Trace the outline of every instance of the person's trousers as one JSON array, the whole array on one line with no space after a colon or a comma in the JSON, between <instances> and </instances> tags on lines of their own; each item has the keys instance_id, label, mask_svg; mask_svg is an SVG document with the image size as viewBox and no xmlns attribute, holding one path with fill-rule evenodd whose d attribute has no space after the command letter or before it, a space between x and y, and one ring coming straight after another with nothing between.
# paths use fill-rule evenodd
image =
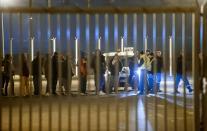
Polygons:
<instances>
[{"instance_id":1,"label":"person's trousers","mask_svg":"<svg viewBox=\"0 0 207 131\"><path fill-rule=\"evenodd\" d=\"M20 94L21 96L30 95L29 82L29 77L23 76L21 76L20 81Z\"/></svg>"},{"instance_id":2,"label":"person's trousers","mask_svg":"<svg viewBox=\"0 0 207 131\"><path fill-rule=\"evenodd\" d=\"M99 74L95 73L95 82L96 90L99 91L105 91L105 79L104 74Z\"/></svg>"},{"instance_id":3,"label":"person's trousers","mask_svg":"<svg viewBox=\"0 0 207 131\"><path fill-rule=\"evenodd\" d=\"M57 82L57 77L53 77L52 80L52 94L56 94L56 90Z\"/></svg>"},{"instance_id":4,"label":"person's trousers","mask_svg":"<svg viewBox=\"0 0 207 131\"><path fill-rule=\"evenodd\" d=\"M147 75L148 87L148 91L150 91L154 92L153 86L154 88L154 84L153 81L154 83L154 78L153 74L148 73Z\"/></svg>"},{"instance_id":5,"label":"person's trousers","mask_svg":"<svg viewBox=\"0 0 207 131\"><path fill-rule=\"evenodd\" d=\"M86 89L87 77L85 76L80 76L80 85L81 93L86 93Z\"/></svg>"},{"instance_id":6,"label":"person's trousers","mask_svg":"<svg viewBox=\"0 0 207 131\"><path fill-rule=\"evenodd\" d=\"M139 89L140 93L144 93L145 87L147 87L147 74L145 69L141 69L140 74L139 87Z\"/></svg>"},{"instance_id":7,"label":"person's trousers","mask_svg":"<svg viewBox=\"0 0 207 131\"><path fill-rule=\"evenodd\" d=\"M38 95L42 92L40 92L41 88L41 78L38 76L33 76L34 92L34 95Z\"/></svg>"},{"instance_id":8,"label":"person's trousers","mask_svg":"<svg viewBox=\"0 0 207 131\"><path fill-rule=\"evenodd\" d=\"M192 91L192 89L190 84L186 76L184 78L182 74L177 74L176 77L176 89L178 92L178 88L181 78L184 82L184 86L190 91Z\"/></svg>"},{"instance_id":9,"label":"person's trousers","mask_svg":"<svg viewBox=\"0 0 207 131\"><path fill-rule=\"evenodd\" d=\"M156 86L158 92L160 89L161 77L161 73L156 73Z\"/></svg>"},{"instance_id":10,"label":"person's trousers","mask_svg":"<svg viewBox=\"0 0 207 131\"><path fill-rule=\"evenodd\" d=\"M72 78L67 78L69 79L65 78L61 78L61 84L64 88L65 89L65 93L67 93L67 95L70 91L71 90L71 86Z\"/></svg>"},{"instance_id":11,"label":"person's trousers","mask_svg":"<svg viewBox=\"0 0 207 131\"><path fill-rule=\"evenodd\" d=\"M3 75L2 82L3 85L2 88L5 88L5 94L3 95L7 96L8 94L8 86L10 79L8 76Z\"/></svg>"}]
</instances>

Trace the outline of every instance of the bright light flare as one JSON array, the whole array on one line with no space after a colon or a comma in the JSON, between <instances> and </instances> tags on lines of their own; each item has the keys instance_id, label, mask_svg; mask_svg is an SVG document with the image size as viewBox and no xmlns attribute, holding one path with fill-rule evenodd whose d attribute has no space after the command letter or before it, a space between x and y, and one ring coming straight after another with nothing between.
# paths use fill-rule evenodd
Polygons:
<instances>
[{"instance_id":1,"label":"bright light flare","mask_svg":"<svg viewBox=\"0 0 207 131\"><path fill-rule=\"evenodd\" d=\"M136 74L140 79L141 70L139 67L135 72L136 72Z\"/></svg>"},{"instance_id":2,"label":"bright light flare","mask_svg":"<svg viewBox=\"0 0 207 131\"><path fill-rule=\"evenodd\" d=\"M34 57L34 37L32 37L31 40L31 61L33 61Z\"/></svg>"},{"instance_id":3,"label":"bright light flare","mask_svg":"<svg viewBox=\"0 0 207 131\"><path fill-rule=\"evenodd\" d=\"M5 6L5 7L9 6L14 5L16 0L0 0L0 6Z\"/></svg>"},{"instance_id":4,"label":"bright light flare","mask_svg":"<svg viewBox=\"0 0 207 131\"><path fill-rule=\"evenodd\" d=\"M121 52L124 52L124 37L121 37Z\"/></svg>"},{"instance_id":5,"label":"bright light flare","mask_svg":"<svg viewBox=\"0 0 207 131\"><path fill-rule=\"evenodd\" d=\"M99 37L98 42L98 49L101 50L101 37Z\"/></svg>"}]
</instances>

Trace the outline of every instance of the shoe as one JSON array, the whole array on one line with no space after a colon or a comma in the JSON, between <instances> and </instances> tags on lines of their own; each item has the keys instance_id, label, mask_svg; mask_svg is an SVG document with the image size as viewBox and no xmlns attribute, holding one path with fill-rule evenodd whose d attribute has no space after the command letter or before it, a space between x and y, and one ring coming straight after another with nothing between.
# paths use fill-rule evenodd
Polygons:
<instances>
[{"instance_id":1,"label":"shoe","mask_svg":"<svg viewBox=\"0 0 207 131\"><path fill-rule=\"evenodd\" d=\"M102 91L101 92L100 90L99 95L105 95L107 94Z\"/></svg>"},{"instance_id":2,"label":"shoe","mask_svg":"<svg viewBox=\"0 0 207 131\"><path fill-rule=\"evenodd\" d=\"M163 91L159 89L157 92L161 92Z\"/></svg>"},{"instance_id":3,"label":"shoe","mask_svg":"<svg viewBox=\"0 0 207 131\"><path fill-rule=\"evenodd\" d=\"M189 93L192 93L193 91L193 89L189 90Z\"/></svg>"},{"instance_id":4,"label":"shoe","mask_svg":"<svg viewBox=\"0 0 207 131\"><path fill-rule=\"evenodd\" d=\"M51 93L56 96L57 96L59 95L55 92L56 93Z\"/></svg>"},{"instance_id":5,"label":"shoe","mask_svg":"<svg viewBox=\"0 0 207 131\"><path fill-rule=\"evenodd\" d=\"M83 95L81 96L86 95L84 93L80 93L80 95Z\"/></svg>"},{"instance_id":6,"label":"shoe","mask_svg":"<svg viewBox=\"0 0 207 131\"><path fill-rule=\"evenodd\" d=\"M178 91L176 91L176 94L180 94L180 92Z\"/></svg>"},{"instance_id":7,"label":"shoe","mask_svg":"<svg viewBox=\"0 0 207 131\"><path fill-rule=\"evenodd\" d=\"M50 94L48 92L44 95L46 96L49 96Z\"/></svg>"}]
</instances>

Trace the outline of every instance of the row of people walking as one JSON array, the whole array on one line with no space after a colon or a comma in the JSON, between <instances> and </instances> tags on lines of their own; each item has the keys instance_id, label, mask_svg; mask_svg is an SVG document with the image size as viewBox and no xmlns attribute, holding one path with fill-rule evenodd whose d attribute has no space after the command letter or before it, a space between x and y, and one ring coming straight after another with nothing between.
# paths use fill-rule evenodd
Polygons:
<instances>
[{"instance_id":1,"label":"row of people walking","mask_svg":"<svg viewBox=\"0 0 207 131\"><path fill-rule=\"evenodd\" d=\"M66 56L59 54L56 52L51 56L48 54L43 58L38 51L34 59L31 64L31 72L33 79L34 95L40 95L42 91L42 75L44 74L47 82L46 86L46 90L45 94L48 95L52 94L57 96L56 87L59 80L59 86L63 87L61 91L64 95L70 94L71 90L72 77L74 76L75 72L75 66L79 67L78 75L80 91L81 94L86 94L87 79L88 71L88 63L93 70L94 74L94 78L96 90L96 94L105 95L107 86L109 90L109 93L114 92L118 93L118 88L120 84L120 78L119 74L122 70L123 64L120 57L117 52L112 58L107 61L100 50L97 49L90 62L88 61L85 53L81 53L79 64L75 65L72 59L72 56ZM128 64L130 71L129 78L127 78L127 82L130 86L139 91L139 94L161 92L160 87L162 70L163 66L163 61L161 51L156 51L155 54L149 50L134 53L133 57L129 58ZM2 95L8 95L8 85L10 81L11 95L14 95L14 81L13 76L15 73L15 69L13 65L13 60L10 55L6 55L2 63ZM25 54L21 54L20 75L20 95L22 96L31 95L31 90L29 84L30 69L29 68L28 60ZM179 83L182 78L185 85L191 93L193 91L189 82L186 76L182 75L182 54L180 54L177 60L177 64L176 85L176 93L179 93L178 88ZM106 77L106 71L110 72L110 77ZM137 75L137 70L139 72Z\"/></svg>"}]
</instances>

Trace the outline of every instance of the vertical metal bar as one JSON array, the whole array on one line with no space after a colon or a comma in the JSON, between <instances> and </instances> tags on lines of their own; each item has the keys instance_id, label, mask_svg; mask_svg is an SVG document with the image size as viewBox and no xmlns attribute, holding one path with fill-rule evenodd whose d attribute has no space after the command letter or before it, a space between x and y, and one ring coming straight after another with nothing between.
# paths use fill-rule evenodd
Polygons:
<instances>
[{"instance_id":1,"label":"vertical metal bar","mask_svg":"<svg viewBox=\"0 0 207 131\"><path fill-rule=\"evenodd\" d=\"M145 53L147 49L147 43L148 45L147 40L147 14L143 14L143 39L144 43L143 44L143 49Z\"/></svg>"},{"instance_id":2,"label":"vertical metal bar","mask_svg":"<svg viewBox=\"0 0 207 131\"><path fill-rule=\"evenodd\" d=\"M175 79L176 77L175 78L176 74L176 59L175 46L176 48L175 42L176 38L174 37L176 37L175 32L175 26L176 28L175 23L175 13L173 13L172 16L172 43L173 57L173 73L174 87L174 131L177 131L177 93L175 81L176 81Z\"/></svg>"},{"instance_id":3,"label":"vertical metal bar","mask_svg":"<svg viewBox=\"0 0 207 131\"><path fill-rule=\"evenodd\" d=\"M48 14L47 17L48 31L47 30L48 34L48 55L46 59L49 59L47 60L48 62L48 71L46 72L48 72L47 76L48 74L47 87L48 89L46 90L50 91L46 93L52 92L50 90L50 89L52 86L52 69L51 64L52 66L51 59L51 39L50 41L51 37L51 14ZM52 104L50 101L48 104L49 111L48 109L48 130L51 130L52 128ZM51 7L51 0L47 0L47 7Z\"/></svg>"},{"instance_id":4,"label":"vertical metal bar","mask_svg":"<svg viewBox=\"0 0 207 131\"><path fill-rule=\"evenodd\" d=\"M12 16L13 16L10 12L9 17L9 28L10 26L9 30L9 34L10 44L9 48L10 46L10 55L13 56L13 46L12 48L13 44L12 46L13 42L12 44L13 40L13 37L12 39L13 33L13 29L12 20L13 22Z\"/></svg>"},{"instance_id":5,"label":"vertical metal bar","mask_svg":"<svg viewBox=\"0 0 207 131\"><path fill-rule=\"evenodd\" d=\"M32 103L29 103L29 130L32 131L32 111L33 113L32 107Z\"/></svg>"},{"instance_id":6,"label":"vertical metal bar","mask_svg":"<svg viewBox=\"0 0 207 131\"><path fill-rule=\"evenodd\" d=\"M2 130L2 103L0 103L0 130Z\"/></svg>"},{"instance_id":7,"label":"vertical metal bar","mask_svg":"<svg viewBox=\"0 0 207 131\"><path fill-rule=\"evenodd\" d=\"M39 89L40 100L39 105L39 129L38 127L39 131L42 131L42 96L41 98L42 94L42 71L44 62L43 59L43 54L41 54L45 51L43 50L45 45L40 43L43 43L43 39L41 33L41 15L39 14L37 14L37 24L38 22L37 27L38 38L37 36L39 44L38 43L39 47L38 45L38 51L40 52L39 67L39 78L40 76L39 80L41 81L38 82L40 86Z\"/></svg>"},{"instance_id":8,"label":"vertical metal bar","mask_svg":"<svg viewBox=\"0 0 207 131\"><path fill-rule=\"evenodd\" d=\"M207 56L207 51L206 53L207 47L207 41L206 36L207 30L207 26L206 22L207 22L205 18L206 18L207 14L206 10L205 9L203 16L203 22L201 23L203 27L203 32L202 37L203 39L201 51L202 55L201 53L201 59L200 57L201 63L200 62L201 66L201 77L203 77L207 78L207 68L203 68L207 66L207 60L206 62ZM201 109L202 107L201 114L202 118L201 119L201 129L206 130L207 130L207 114L206 110L207 105L204 103L207 103L207 99L206 95L207 96L206 92L202 92L202 105ZM201 85L204 87L205 86L207 85L203 85L203 83ZM195 97L195 92L194 95L194 100L196 96ZM206 79L201 78L203 79L202 81ZM195 91L195 88L194 89Z\"/></svg>"},{"instance_id":9,"label":"vertical metal bar","mask_svg":"<svg viewBox=\"0 0 207 131\"><path fill-rule=\"evenodd\" d=\"M155 108L154 106L155 109L154 116L155 114L154 119L155 117L154 123L155 121L155 131L159 130L158 129L158 117L157 115L158 111L157 107L158 109L157 104L158 104L157 97L157 89L156 80L156 76L153 75L153 90L155 94L154 101L155 105L154 103ZM156 38L157 34L156 35L157 31L156 33L157 29L157 24L156 26L157 22L156 23L157 18L156 18L157 16L154 12L153 17L153 52L155 52L157 48L156 46L157 46L156 40L157 36ZM157 66L155 65L157 65L154 61L153 65L154 65L153 67L155 68L152 69L154 73L155 72L157 71Z\"/></svg>"},{"instance_id":10,"label":"vertical metal bar","mask_svg":"<svg viewBox=\"0 0 207 131\"><path fill-rule=\"evenodd\" d=\"M107 105L106 110L107 115L106 113L107 117L106 115L107 118L107 122L106 120L107 124L107 131L111 130L110 129L110 113L109 115L110 111L110 103L108 101L106 107Z\"/></svg>"},{"instance_id":11,"label":"vertical metal bar","mask_svg":"<svg viewBox=\"0 0 207 131\"><path fill-rule=\"evenodd\" d=\"M71 69L73 68L72 59L71 46L71 42L70 44L71 38L71 31L70 27L71 29L70 23L71 25L70 18L71 18L69 14L66 14L66 21L67 25L66 34L67 51L67 54L66 52L68 59L67 57L68 72L68 76L67 80L69 81L68 94L71 94L71 90L72 78L72 74L71 70L72 71Z\"/></svg>"},{"instance_id":12,"label":"vertical metal bar","mask_svg":"<svg viewBox=\"0 0 207 131\"><path fill-rule=\"evenodd\" d=\"M94 63L96 63L95 67L97 71L95 72L94 73L95 88L95 94L97 94L98 96L99 92L99 82L100 84L99 79L97 79L99 76L98 72L99 74L99 69L96 68L100 68L96 66L100 65L100 59L99 61L98 57L94 57L96 58L96 62ZM101 51L101 39L99 37L99 16L97 13L95 16L95 25L96 23L95 28L95 36L96 42L98 39L98 45L96 46L97 48L95 49L100 49ZM94 55L97 56L96 50Z\"/></svg>"},{"instance_id":13,"label":"vertical metal bar","mask_svg":"<svg viewBox=\"0 0 207 131\"><path fill-rule=\"evenodd\" d=\"M91 129L91 106L90 101L87 102L88 108L88 113L87 111L88 116L87 125L87 131L90 131Z\"/></svg>"},{"instance_id":14,"label":"vertical metal bar","mask_svg":"<svg viewBox=\"0 0 207 131\"><path fill-rule=\"evenodd\" d=\"M203 18L203 23L200 24L203 24L204 31L203 32L203 41L202 45L203 44L201 49L203 54L201 54L201 59L200 57L201 63L201 76L206 78L202 78L203 80L201 81L205 82L205 84L203 83L202 85L204 92L202 92L202 112L201 110L202 117L201 121L202 127L200 127L204 130L207 130L207 120L206 122L207 117L207 113L206 109L207 105L206 106L207 100L207 96L206 89L205 89L207 85L206 84L207 72L207 68L203 68L207 66L207 41L206 37L207 29L207 20L206 18L207 14L206 10L205 10ZM196 95L194 91L194 100L196 100ZM198 103L194 104L194 109L196 109L197 105L196 104ZM195 124L197 120L195 118L195 122L194 120ZM196 128L198 126L195 126L195 130ZM195 86L194 89L195 91ZM197 111L193 111L195 112ZM206 9L206 6L205 7Z\"/></svg>"},{"instance_id":15,"label":"vertical metal bar","mask_svg":"<svg viewBox=\"0 0 207 131\"><path fill-rule=\"evenodd\" d=\"M137 125L139 125L138 120L139 119L138 114L138 101L139 97L136 95L134 98L134 103L135 101L134 105L135 103L135 131L138 131L139 130L139 126Z\"/></svg>"},{"instance_id":16,"label":"vertical metal bar","mask_svg":"<svg viewBox=\"0 0 207 131\"><path fill-rule=\"evenodd\" d=\"M45 74L47 81L46 90L46 94L53 93L51 92L52 82L52 73L51 60L52 52L51 45L52 47L51 42L51 15L49 14L47 14L47 32L48 48L48 52L46 56L46 60L44 64L47 64L47 69L44 70L46 70L45 73L47 74Z\"/></svg>"},{"instance_id":17,"label":"vertical metal bar","mask_svg":"<svg viewBox=\"0 0 207 131\"><path fill-rule=\"evenodd\" d=\"M52 104L51 100L48 104L48 109L49 107L48 114L49 115L48 118L49 119L48 126L48 130L52 130Z\"/></svg>"},{"instance_id":18,"label":"vertical metal bar","mask_svg":"<svg viewBox=\"0 0 207 131\"><path fill-rule=\"evenodd\" d=\"M97 131L98 131L102 130L100 128L100 103L96 103L97 105Z\"/></svg>"},{"instance_id":19,"label":"vertical metal bar","mask_svg":"<svg viewBox=\"0 0 207 131\"><path fill-rule=\"evenodd\" d=\"M22 46L23 42L22 44L23 40L22 27L23 22L22 24L22 15L20 12L19 17L19 26L20 32L19 32L20 34L20 38L19 43L20 41L19 45L20 43L20 52L22 53L23 50L22 49L23 44ZM21 131L22 129L22 100L20 100L19 111L19 130ZM19 60L20 64L20 68L22 69L22 59L20 54L20 62ZM20 90L20 94L23 95L23 93L21 88L24 88L20 86L20 89L19 87ZM20 85L23 84L21 82L23 81L20 81Z\"/></svg>"},{"instance_id":20,"label":"vertical metal bar","mask_svg":"<svg viewBox=\"0 0 207 131\"><path fill-rule=\"evenodd\" d=\"M12 117L13 119L12 114L12 104L13 103L9 102L9 129L7 130L12 131L12 126L13 128L12 123ZM0 115L1 115L1 114L0 113ZM1 123L0 122L0 124L1 124Z\"/></svg>"},{"instance_id":21,"label":"vertical metal bar","mask_svg":"<svg viewBox=\"0 0 207 131\"><path fill-rule=\"evenodd\" d=\"M114 39L115 49L118 49L118 37L119 39L118 34L118 14L114 14Z\"/></svg>"},{"instance_id":22,"label":"vertical metal bar","mask_svg":"<svg viewBox=\"0 0 207 131\"><path fill-rule=\"evenodd\" d=\"M72 124L71 111L71 104L72 106L71 101L69 101L68 106L68 130L71 131L72 130L71 126Z\"/></svg>"},{"instance_id":23,"label":"vertical metal bar","mask_svg":"<svg viewBox=\"0 0 207 131\"><path fill-rule=\"evenodd\" d=\"M197 115L196 117L196 114L199 114L195 111L199 108L196 106L199 106L199 102L197 101L196 100L196 96L199 97L199 91L198 93L199 89L197 87L196 82L197 76L196 69L196 65L198 64L194 63L198 61L196 57L197 49L196 42L197 44L196 38L197 40L196 36L197 36L196 28L198 23L195 22L198 22L194 19L198 18L196 16L197 14L192 13L192 75L193 79L192 84L194 88L195 92L194 93L194 115L195 113L194 120L194 130L198 129L200 128L195 128L199 126L196 124L201 124L196 121L200 119L196 119Z\"/></svg>"},{"instance_id":24,"label":"vertical metal bar","mask_svg":"<svg viewBox=\"0 0 207 131\"><path fill-rule=\"evenodd\" d=\"M148 103L146 93L147 95L147 78L145 73L144 84L144 101L145 115L145 131L148 131L148 123L147 125L148 121ZM143 14L143 39L144 41L147 37L146 38L147 34L147 15L145 14ZM145 43L143 46L143 47L145 54L147 49L146 45Z\"/></svg>"},{"instance_id":25,"label":"vertical metal bar","mask_svg":"<svg viewBox=\"0 0 207 131\"><path fill-rule=\"evenodd\" d=\"M90 86L90 81L89 83L90 79L89 75L91 74L89 74L91 59L89 51L90 52L91 52L90 45L90 28L91 30L90 23L90 18L91 18L89 14L86 14L86 32L85 36L86 34L85 38L86 36L87 53L88 51L87 56L87 82L88 80L87 84L88 82L87 88L88 86L88 92L90 88L89 88ZM87 126L88 128L86 130L89 128L90 124L90 118L89 113L90 115L90 110L89 110L90 108L88 108L87 117L88 118L87 121L88 121ZM95 91L99 91L98 89ZM90 105L88 106L90 107ZM88 131L90 131L89 129Z\"/></svg>"},{"instance_id":26,"label":"vertical metal bar","mask_svg":"<svg viewBox=\"0 0 207 131\"><path fill-rule=\"evenodd\" d=\"M86 25L85 29L86 27L85 32L86 30L85 36L86 46L87 58L87 62L86 66L88 67L86 67L87 69L85 70L89 71L90 69L90 67L91 59L89 51L90 53L90 15L88 14L86 14ZM89 77L89 72L87 72L87 82L88 80L87 84L87 88L88 87L86 91L89 91L90 81L90 79L88 79ZM97 88L96 92L100 91L98 89Z\"/></svg>"},{"instance_id":27,"label":"vertical metal bar","mask_svg":"<svg viewBox=\"0 0 207 131\"><path fill-rule=\"evenodd\" d=\"M99 39L97 38L101 38L99 31L99 25L100 27L99 22L99 14L95 14L95 41L97 42L98 40L98 46L96 42L96 49L100 49L101 51L101 39Z\"/></svg>"},{"instance_id":28,"label":"vertical metal bar","mask_svg":"<svg viewBox=\"0 0 207 131\"><path fill-rule=\"evenodd\" d=\"M30 54L29 61L29 68L31 72L32 69L32 64L34 49L34 41L33 34L34 36L33 30L33 26L32 28L33 24L33 17L31 13L29 16L29 42L30 46L29 44L30 49L30 53L28 54ZM31 131L32 129L32 103L29 103L29 130ZM29 77L29 88L28 86L29 90L29 95L32 95L32 83L31 79L32 77L31 75L33 74L30 74ZM29 6L31 9L32 5L32 0L29 0Z\"/></svg>"},{"instance_id":29,"label":"vertical metal bar","mask_svg":"<svg viewBox=\"0 0 207 131\"><path fill-rule=\"evenodd\" d=\"M109 26L109 21L108 14L105 14L104 17L104 36L105 42L104 46L107 46L105 48L105 52L108 52L109 50L109 45L110 47L109 40L109 30L108 32L109 28L108 30ZM109 78L108 77L108 73L107 75L107 84L106 82L107 87L106 85L107 90L107 94L109 94L110 90L111 86L110 88L110 82L111 82ZM108 56L105 56L105 60L108 60ZM109 67L109 62L108 63L107 61L106 66Z\"/></svg>"},{"instance_id":30,"label":"vertical metal bar","mask_svg":"<svg viewBox=\"0 0 207 131\"><path fill-rule=\"evenodd\" d=\"M168 124L167 120L168 122L167 107L167 82L166 84L167 78L167 60L166 56L167 58L166 47L166 14L162 14L162 42L163 52L162 50L163 54L163 66L164 82L164 130L167 131L168 129Z\"/></svg>"},{"instance_id":31,"label":"vertical metal bar","mask_svg":"<svg viewBox=\"0 0 207 131\"><path fill-rule=\"evenodd\" d=\"M192 62L193 68L192 67L193 84L192 84L194 88L194 115L195 113L194 120L194 130L196 130L200 128L200 122L199 124L200 117L198 112L200 111L200 106L199 108L200 103L199 90L200 86L199 88L200 81L199 81L198 64L198 53L197 53L199 48L199 44L197 43L201 43L199 41L200 36L199 38L200 32L199 28L200 20L200 13L198 9L196 12L192 14L192 46L193 58ZM206 60L206 57L205 58Z\"/></svg>"},{"instance_id":32,"label":"vertical metal bar","mask_svg":"<svg viewBox=\"0 0 207 131\"><path fill-rule=\"evenodd\" d=\"M126 14L124 14L124 37L123 35L125 42L124 40L125 45L123 46L127 46L128 44L128 30L129 32L128 27L128 20L127 22L128 18L128 15Z\"/></svg>"},{"instance_id":33,"label":"vertical metal bar","mask_svg":"<svg viewBox=\"0 0 207 131\"><path fill-rule=\"evenodd\" d=\"M135 12L133 15L133 42L134 40L133 45L134 49L134 53L136 53L138 48L137 37L138 37L137 34L138 31L137 26L137 15ZM131 86L134 86L134 90L136 95L138 91L138 82L137 81L132 83L134 84ZM136 56L133 60L134 63L137 61L136 57L138 56ZM134 64L134 67L136 70L136 64L138 63ZM137 123L136 126L138 125Z\"/></svg>"},{"instance_id":34,"label":"vertical metal bar","mask_svg":"<svg viewBox=\"0 0 207 131\"><path fill-rule=\"evenodd\" d=\"M173 39L171 35L169 38L169 73L170 71L169 75L172 76L173 72L173 47L172 42L173 44L172 40L173 42L172 38Z\"/></svg>"},{"instance_id":35,"label":"vertical metal bar","mask_svg":"<svg viewBox=\"0 0 207 131\"><path fill-rule=\"evenodd\" d=\"M77 115L78 121L78 129L76 130L81 131L81 124L82 126L81 119L82 114L81 111L81 102L79 100L78 105L78 117Z\"/></svg>"},{"instance_id":36,"label":"vertical metal bar","mask_svg":"<svg viewBox=\"0 0 207 131\"><path fill-rule=\"evenodd\" d=\"M4 12L2 12L1 15L1 25L2 31L1 29L2 33L2 55L4 59L5 54L5 50L4 49L5 44L4 41L5 43L4 39L5 35L4 37Z\"/></svg>"},{"instance_id":37,"label":"vertical metal bar","mask_svg":"<svg viewBox=\"0 0 207 131\"><path fill-rule=\"evenodd\" d=\"M61 51L62 51L61 49L62 45L61 36L62 35L61 32L61 19L60 14L57 14L57 31L56 29L57 33L57 52L59 53L58 60L58 75L59 83L58 85L60 86L58 86L60 90L61 95L63 94L62 83L63 82L62 79L62 62L63 64L62 55L63 55ZM58 130L62 130L62 106L61 102L62 104L62 99L60 98L57 100L59 101L58 104L58 121L59 119L58 124Z\"/></svg>"},{"instance_id":38,"label":"vertical metal bar","mask_svg":"<svg viewBox=\"0 0 207 131\"><path fill-rule=\"evenodd\" d=\"M42 131L42 96L39 104L39 131Z\"/></svg>"},{"instance_id":39,"label":"vertical metal bar","mask_svg":"<svg viewBox=\"0 0 207 131\"><path fill-rule=\"evenodd\" d=\"M79 81L80 79L79 80L80 72L80 66L78 65L80 62L80 57L79 52L80 54L79 50L80 52L80 44L78 43L81 43L77 40L80 40L80 14L76 14L76 44L75 42L76 48L76 74L78 77L78 85L79 89L78 87L78 92L79 94L81 90Z\"/></svg>"},{"instance_id":40,"label":"vertical metal bar","mask_svg":"<svg viewBox=\"0 0 207 131\"><path fill-rule=\"evenodd\" d=\"M13 119L12 114L12 105L10 101L9 104L9 131L13 130L12 129L12 117ZM12 39L13 32L11 31L13 31L12 20L12 15L10 12L9 17L9 38ZM11 83L13 81L10 80L10 88L11 92L10 90L10 95L14 95L14 92L11 90L15 90L12 88L15 88L11 86L13 86ZM12 57L12 51L10 50L10 54ZM11 45L10 43L10 48L11 50Z\"/></svg>"},{"instance_id":41,"label":"vertical metal bar","mask_svg":"<svg viewBox=\"0 0 207 131\"><path fill-rule=\"evenodd\" d=\"M127 97L126 99L125 102L126 100L125 107L125 114L126 122L126 126L125 130L128 131L129 131L129 126L130 128L129 123L129 99Z\"/></svg>"},{"instance_id":42,"label":"vertical metal bar","mask_svg":"<svg viewBox=\"0 0 207 131\"><path fill-rule=\"evenodd\" d=\"M125 42L124 42L126 47L128 47L128 43L129 44L128 42L129 40L128 33L129 35L128 22L128 17L129 19L128 14L124 14L124 38ZM126 52L126 57L125 55L123 66L129 66L128 61L128 52ZM127 83L124 84L124 89L126 90L128 87ZM124 48L123 46L123 50L124 52ZM128 79L127 80L128 82Z\"/></svg>"},{"instance_id":43,"label":"vertical metal bar","mask_svg":"<svg viewBox=\"0 0 207 131\"><path fill-rule=\"evenodd\" d=\"M58 130L61 131L62 129L62 103L60 98L59 97L58 110L58 121L59 119L58 124Z\"/></svg>"},{"instance_id":44,"label":"vertical metal bar","mask_svg":"<svg viewBox=\"0 0 207 131\"><path fill-rule=\"evenodd\" d=\"M182 65L183 65L182 68L183 78L187 77L186 74L186 53L185 46L186 48L185 39L185 15L186 14L182 13L182 52L184 55L183 54ZM184 117L184 124L183 122L184 126L184 131L187 131L187 116L186 118L187 113L186 108L187 110L186 103L186 90L185 86L187 85L183 84L183 92L184 90L183 95L184 95L183 99L184 113L183 111Z\"/></svg>"},{"instance_id":45,"label":"vertical metal bar","mask_svg":"<svg viewBox=\"0 0 207 131\"><path fill-rule=\"evenodd\" d=\"M116 131L117 131L121 130L119 128L119 123L120 125L119 120L119 115L120 113L119 106L120 108L119 103L119 99L117 97L115 101L116 103L116 109L115 107L116 113Z\"/></svg>"}]
</instances>

